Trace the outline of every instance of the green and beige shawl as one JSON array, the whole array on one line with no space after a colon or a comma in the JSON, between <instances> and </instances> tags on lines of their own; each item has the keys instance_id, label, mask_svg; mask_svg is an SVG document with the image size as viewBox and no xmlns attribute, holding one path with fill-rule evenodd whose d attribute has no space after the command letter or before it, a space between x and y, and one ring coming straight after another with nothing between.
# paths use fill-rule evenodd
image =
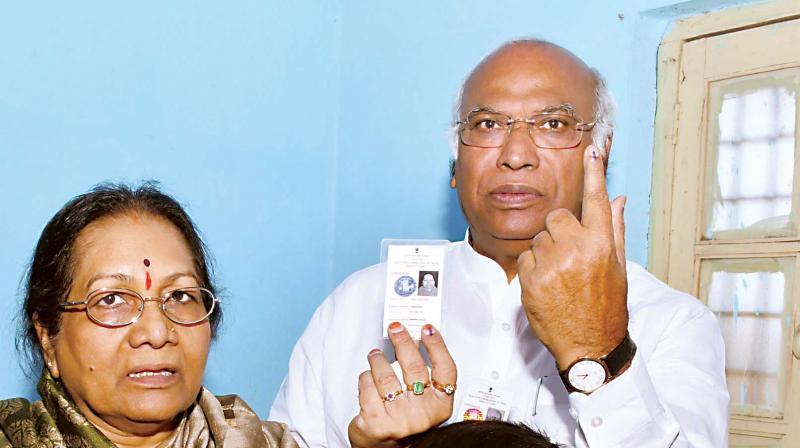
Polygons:
<instances>
[{"instance_id":1,"label":"green and beige shawl","mask_svg":"<svg viewBox=\"0 0 800 448\"><path fill-rule=\"evenodd\" d=\"M48 370L44 369L37 388L42 400L31 403L21 398L0 401L0 448L43 448L47 447L82 448L111 448L116 446L98 430L81 414L60 382L52 378ZM216 397L207 390L202 388L197 400L184 414L178 426L170 438L161 444L159 448L189 448L246 447L293 448L298 446L283 424L261 421L245 402L234 395Z\"/></svg>"}]
</instances>

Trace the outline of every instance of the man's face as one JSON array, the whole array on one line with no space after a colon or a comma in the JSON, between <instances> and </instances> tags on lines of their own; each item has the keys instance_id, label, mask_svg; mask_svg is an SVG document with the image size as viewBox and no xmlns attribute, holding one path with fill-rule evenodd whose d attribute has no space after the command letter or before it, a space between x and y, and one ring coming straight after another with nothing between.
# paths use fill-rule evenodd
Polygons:
<instances>
[{"instance_id":1,"label":"man's face","mask_svg":"<svg viewBox=\"0 0 800 448\"><path fill-rule=\"evenodd\" d=\"M577 147L566 149L543 149L536 146L524 125L516 123L505 145L497 148L480 148L460 144L452 184L457 192L473 238L485 245L500 240L529 240L545 228L545 216L552 210L564 207L580 218L583 184L583 155L585 147L592 142L589 133L585 133ZM460 110L462 121L470 111L481 108L503 113L513 118L527 118L542 111L569 104L579 122L594 122L595 85L591 74L580 61L556 48L548 46L519 45L507 48L493 55L478 67L467 81Z\"/></svg>"}]
</instances>

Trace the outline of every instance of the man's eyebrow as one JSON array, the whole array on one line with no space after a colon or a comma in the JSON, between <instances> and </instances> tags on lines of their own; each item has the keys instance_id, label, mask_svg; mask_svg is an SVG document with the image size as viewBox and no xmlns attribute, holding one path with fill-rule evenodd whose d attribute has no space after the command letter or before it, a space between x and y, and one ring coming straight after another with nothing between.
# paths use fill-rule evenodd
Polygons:
<instances>
[{"instance_id":1,"label":"man's eyebrow","mask_svg":"<svg viewBox=\"0 0 800 448\"><path fill-rule=\"evenodd\" d=\"M97 281L103 279L114 279L119 281L123 283L127 283L129 284L134 282L133 277L129 275L121 273L115 273L111 274L105 273L98 273L90 278L86 284L86 288L89 289L90 286Z\"/></svg>"},{"instance_id":2,"label":"man's eyebrow","mask_svg":"<svg viewBox=\"0 0 800 448\"><path fill-rule=\"evenodd\" d=\"M563 103L559 105L548 106L542 109L539 113L550 113L563 112L571 116L575 117L575 109L576 109L574 105L570 103Z\"/></svg>"},{"instance_id":3,"label":"man's eyebrow","mask_svg":"<svg viewBox=\"0 0 800 448\"><path fill-rule=\"evenodd\" d=\"M473 113L479 112L500 113L502 113L491 107L479 105L469 111L467 115L468 116Z\"/></svg>"},{"instance_id":4,"label":"man's eyebrow","mask_svg":"<svg viewBox=\"0 0 800 448\"><path fill-rule=\"evenodd\" d=\"M564 113L573 117L575 116L576 107L570 103L566 102L560 104L547 106L537 111L536 114ZM506 115L508 114L505 113L488 106L479 105L469 111L467 115L468 116L473 113L482 112L496 113Z\"/></svg>"}]
</instances>

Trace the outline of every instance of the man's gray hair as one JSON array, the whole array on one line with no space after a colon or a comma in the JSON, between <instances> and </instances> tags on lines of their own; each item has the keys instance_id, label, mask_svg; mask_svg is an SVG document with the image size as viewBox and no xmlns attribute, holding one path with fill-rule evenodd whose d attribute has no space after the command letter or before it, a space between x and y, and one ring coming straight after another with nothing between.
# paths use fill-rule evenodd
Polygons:
<instances>
[{"instance_id":1,"label":"man's gray hair","mask_svg":"<svg viewBox=\"0 0 800 448\"><path fill-rule=\"evenodd\" d=\"M592 131L592 139L595 146L605 149L608 139L613 135L616 106L615 101L602 74L595 68L589 68L595 83L595 104L594 117L595 125ZM452 157L454 161L458 156L459 139L458 132L458 123L461 119L460 110L466 83L469 78L469 74L461 85L454 104L452 124L450 134ZM533 38L512 40L500 46L491 55L505 47L520 43L531 43L549 45L561 47L546 40Z\"/></svg>"}]
</instances>

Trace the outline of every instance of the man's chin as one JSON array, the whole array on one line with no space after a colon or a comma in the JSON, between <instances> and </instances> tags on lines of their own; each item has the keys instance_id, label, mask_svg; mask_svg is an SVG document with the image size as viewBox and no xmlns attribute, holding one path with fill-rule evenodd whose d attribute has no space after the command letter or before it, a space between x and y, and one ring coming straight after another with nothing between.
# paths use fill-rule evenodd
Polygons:
<instances>
[{"instance_id":1,"label":"man's chin","mask_svg":"<svg viewBox=\"0 0 800 448\"><path fill-rule=\"evenodd\" d=\"M506 241L510 242L529 241L531 240L542 230L526 228L527 229L498 229L498 231L492 232L491 235L495 240Z\"/></svg>"}]
</instances>

